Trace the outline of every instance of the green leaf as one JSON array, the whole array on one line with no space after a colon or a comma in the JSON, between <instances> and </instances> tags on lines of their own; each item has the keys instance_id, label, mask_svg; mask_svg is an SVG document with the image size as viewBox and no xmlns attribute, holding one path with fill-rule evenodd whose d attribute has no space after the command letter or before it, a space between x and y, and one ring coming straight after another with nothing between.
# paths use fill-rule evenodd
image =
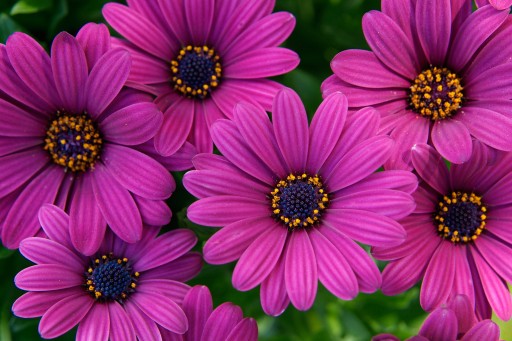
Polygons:
<instances>
[{"instance_id":1,"label":"green leaf","mask_svg":"<svg viewBox=\"0 0 512 341\"><path fill-rule=\"evenodd\" d=\"M5 43L5 42L8 37L9 36L16 31L21 31L22 29L21 28L11 17L4 13L0 13L0 41L1 43Z\"/></svg>"},{"instance_id":2,"label":"green leaf","mask_svg":"<svg viewBox=\"0 0 512 341\"><path fill-rule=\"evenodd\" d=\"M15 252L14 250L10 250L3 247L0 247L0 259L4 259L9 257ZM0 340L2 340L1 337Z\"/></svg>"},{"instance_id":3,"label":"green leaf","mask_svg":"<svg viewBox=\"0 0 512 341\"><path fill-rule=\"evenodd\" d=\"M53 5L53 0L20 0L16 3L15 3L11 10L11 15L36 13L49 8Z\"/></svg>"}]
</instances>

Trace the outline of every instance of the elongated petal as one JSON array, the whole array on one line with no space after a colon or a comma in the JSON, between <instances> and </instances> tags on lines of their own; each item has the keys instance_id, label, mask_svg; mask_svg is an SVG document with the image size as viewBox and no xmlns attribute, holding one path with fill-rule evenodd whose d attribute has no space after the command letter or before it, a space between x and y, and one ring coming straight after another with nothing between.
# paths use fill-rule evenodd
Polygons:
<instances>
[{"instance_id":1,"label":"elongated petal","mask_svg":"<svg viewBox=\"0 0 512 341\"><path fill-rule=\"evenodd\" d=\"M205 44L206 40L209 36L210 29L213 21L215 4L214 0L192 0L184 2L185 8L185 15L189 30L188 30L194 44L200 46Z\"/></svg>"},{"instance_id":2,"label":"elongated petal","mask_svg":"<svg viewBox=\"0 0 512 341\"><path fill-rule=\"evenodd\" d=\"M200 340L203 333L203 330L213 310L213 303L210 291L206 286L197 285L190 290L185 297L183 304L183 309L189 320L190 327L186 334L188 340L195 341Z\"/></svg>"},{"instance_id":3,"label":"elongated petal","mask_svg":"<svg viewBox=\"0 0 512 341\"><path fill-rule=\"evenodd\" d=\"M193 123L195 102L187 99L181 99L172 106L167 109L164 114L163 122L155 137L155 147L157 152L164 156L170 156L176 152L182 147L191 131Z\"/></svg>"},{"instance_id":4,"label":"elongated petal","mask_svg":"<svg viewBox=\"0 0 512 341\"><path fill-rule=\"evenodd\" d=\"M421 328L419 334L431 340L448 341L456 340L458 332L457 327L457 319L455 314L452 310L445 308L441 308L436 310L428 316Z\"/></svg>"},{"instance_id":5,"label":"elongated petal","mask_svg":"<svg viewBox=\"0 0 512 341\"><path fill-rule=\"evenodd\" d=\"M441 155L449 161L458 164L468 161L472 153L472 140L468 130L462 123L454 119L450 120L440 120L435 123L431 134L432 142Z\"/></svg>"},{"instance_id":6,"label":"elongated petal","mask_svg":"<svg viewBox=\"0 0 512 341\"><path fill-rule=\"evenodd\" d=\"M96 63L101 57L104 54L111 48L110 40L111 40L110 34L108 28L105 24L88 23L83 26L77 34L76 39L80 44L85 54L85 55L89 69L92 69Z\"/></svg>"},{"instance_id":7,"label":"elongated petal","mask_svg":"<svg viewBox=\"0 0 512 341\"><path fill-rule=\"evenodd\" d=\"M181 307L172 300L160 294L153 294L149 295L133 295L132 298L136 305L148 316L163 327L177 334L184 334L188 328L188 323L187 318Z\"/></svg>"},{"instance_id":8,"label":"elongated petal","mask_svg":"<svg viewBox=\"0 0 512 341\"><path fill-rule=\"evenodd\" d=\"M449 174L445 163L441 156L430 146L424 144L414 145L411 153L413 166L421 177L425 182L439 193L443 195L447 195L449 188Z\"/></svg>"},{"instance_id":9,"label":"elongated petal","mask_svg":"<svg viewBox=\"0 0 512 341\"><path fill-rule=\"evenodd\" d=\"M135 331L129 317L123 307L117 302L110 302L108 305L109 314L110 318L110 338L112 341L116 341L131 340L135 339Z\"/></svg>"},{"instance_id":10,"label":"elongated petal","mask_svg":"<svg viewBox=\"0 0 512 341\"><path fill-rule=\"evenodd\" d=\"M243 318L243 314L241 308L229 302L222 304L213 311L205 325L201 340L226 340L228 335Z\"/></svg>"},{"instance_id":11,"label":"elongated petal","mask_svg":"<svg viewBox=\"0 0 512 341\"><path fill-rule=\"evenodd\" d=\"M84 278L81 272L69 268L71 267L59 264L44 264L40 265L35 265L24 269L17 274L14 280L16 286L21 289L29 291L49 291L69 288L82 285Z\"/></svg>"},{"instance_id":12,"label":"elongated petal","mask_svg":"<svg viewBox=\"0 0 512 341\"><path fill-rule=\"evenodd\" d=\"M73 287L71 288L58 290L35 292L28 292L24 294L15 301L12 307L12 311L17 317L29 318L40 317L50 308L56 303L66 297L82 290L78 287Z\"/></svg>"},{"instance_id":13,"label":"elongated petal","mask_svg":"<svg viewBox=\"0 0 512 341\"><path fill-rule=\"evenodd\" d=\"M226 339L226 341L250 340L258 340L258 328L256 320L252 318L244 318L233 328Z\"/></svg>"},{"instance_id":14,"label":"elongated petal","mask_svg":"<svg viewBox=\"0 0 512 341\"><path fill-rule=\"evenodd\" d=\"M498 325L494 322L490 320L485 320L478 323L474 326L462 337L461 341L478 341L482 340L497 341L500 339L500 329Z\"/></svg>"},{"instance_id":15,"label":"elongated petal","mask_svg":"<svg viewBox=\"0 0 512 341\"><path fill-rule=\"evenodd\" d=\"M270 77L284 74L296 68L299 63L299 58L297 53L288 49L279 47L269 47L247 52L239 56L232 62L226 64L223 76L236 79L252 79Z\"/></svg>"},{"instance_id":16,"label":"elongated petal","mask_svg":"<svg viewBox=\"0 0 512 341\"><path fill-rule=\"evenodd\" d=\"M43 238L34 237L30 237L23 240L20 244L20 252L28 259L37 264L61 264L67 266L71 269L78 269L85 266L85 262L64 246L55 241Z\"/></svg>"},{"instance_id":17,"label":"elongated petal","mask_svg":"<svg viewBox=\"0 0 512 341\"><path fill-rule=\"evenodd\" d=\"M265 313L272 316L277 316L283 313L290 301L287 293L285 281L285 271L286 245L285 248L277 263L272 271L262 283L260 290L260 298L262 307Z\"/></svg>"},{"instance_id":18,"label":"elongated petal","mask_svg":"<svg viewBox=\"0 0 512 341\"><path fill-rule=\"evenodd\" d=\"M87 341L93 339L99 341L108 341L109 337L110 329L110 319L108 306L104 304L94 304L86 315L79 324L77 333L76 338L77 341Z\"/></svg>"},{"instance_id":19,"label":"elongated petal","mask_svg":"<svg viewBox=\"0 0 512 341\"><path fill-rule=\"evenodd\" d=\"M441 65L444 63L450 41L452 21L451 13L450 0L437 0L433 1L425 0L419 0L416 4L416 21L418 36L428 61L432 65Z\"/></svg>"}]
</instances>

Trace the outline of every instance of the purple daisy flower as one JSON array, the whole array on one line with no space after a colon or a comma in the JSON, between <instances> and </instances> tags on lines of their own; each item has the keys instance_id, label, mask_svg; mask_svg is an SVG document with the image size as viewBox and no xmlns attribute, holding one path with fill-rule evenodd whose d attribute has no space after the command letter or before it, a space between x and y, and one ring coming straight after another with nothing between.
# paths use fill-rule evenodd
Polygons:
<instances>
[{"instance_id":1,"label":"purple daisy flower","mask_svg":"<svg viewBox=\"0 0 512 341\"><path fill-rule=\"evenodd\" d=\"M20 252L27 258L37 264L21 271L15 278L15 283L18 288L29 291L15 302L12 309L14 314L20 317L29 318L43 316L38 327L42 338L55 338L65 333L78 324L77 340L135 340L136 336L141 340L156 340L161 338L160 328L181 334L188 330L187 317L180 306L190 287L183 283L197 275L201 267L201 255L189 251L196 244L197 238L190 230L180 229L169 232L157 237L160 228L152 227L145 228L141 241L131 244L126 243L108 230L100 248L95 256L83 256L73 246L69 233L70 218L65 212L53 205L44 205L39 212L40 222L49 238L28 237L20 243Z\"/></svg>"},{"instance_id":2,"label":"purple daisy flower","mask_svg":"<svg viewBox=\"0 0 512 341\"><path fill-rule=\"evenodd\" d=\"M188 318L189 328L185 334L180 335L166 331L162 333L164 340L177 341L256 341L258 338L258 327L256 321L252 318L244 318L243 313L241 308L229 302L221 304L215 309L213 309L212 295L206 286L199 285L192 288L187 294L183 300L182 307Z\"/></svg>"},{"instance_id":3,"label":"purple daisy flower","mask_svg":"<svg viewBox=\"0 0 512 341\"><path fill-rule=\"evenodd\" d=\"M477 322L471 303L466 295L456 295L446 306L435 309L426 319L417 335L406 340L409 341L484 341L500 341L500 331L499 326L492 321L488 319ZM372 341L401 341L392 334L381 334L372 338Z\"/></svg>"},{"instance_id":4,"label":"purple daisy flower","mask_svg":"<svg viewBox=\"0 0 512 341\"><path fill-rule=\"evenodd\" d=\"M345 93L353 110L370 105L378 108L382 116L380 132L391 135L396 143L393 155L384 167L390 168L411 169L410 150L417 143L431 143L443 157L454 163L465 163L472 154L472 137L493 148L505 151L512 151L512 103L511 99L512 85L509 80L512 69L512 64L508 63L512 48L508 42L512 29L508 7L500 12L489 4L472 13L472 0L382 0L382 11L372 11L364 15L362 23L364 34L372 51L354 50L341 51L330 63L334 74L321 84L324 97L334 91L341 91Z\"/></svg>"},{"instance_id":5,"label":"purple daisy flower","mask_svg":"<svg viewBox=\"0 0 512 341\"><path fill-rule=\"evenodd\" d=\"M213 146L209 131L210 124L219 118L231 118L234 105L240 100L261 105L270 110L272 99L282 85L264 78L288 73L300 63L297 54L287 49L278 47L291 33L295 25L295 18L288 12L272 13L275 0L218 1L214 0L130 0L127 6L109 2L104 8L103 14L108 23L127 40L114 39L115 44L128 48L133 55L133 67L129 79L130 85L158 96L156 101L164 112L164 122L155 139L156 149L163 155L171 155L187 140L196 146L199 152L212 152Z\"/></svg>"},{"instance_id":6,"label":"purple daisy flower","mask_svg":"<svg viewBox=\"0 0 512 341\"><path fill-rule=\"evenodd\" d=\"M422 181L414 194L416 209L410 216L400 220L407 232L406 242L397 247L373 247L372 254L378 259L391 261L383 271L382 292L387 295L395 295L408 289L423 278L420 296L421 306L429 312L457 294L465 294L475 308L479 319L490 318L492 309L502 320L508 320L512 315L512 301L506 281L512 282L512 269L505 260L512 259L512 189L512 157L509 153L491 154L493 160L488 157L488 149L476 140L473 155L467 163L460 165L452 165L449 171L440 155L430 146L424 144L415 146L412 151L412 162Z\"/></svg>"},{"instance_id":7,"label":"purple daisy flower","mask_svg":"<svg viewBox=\"0 0 512 341\"><path fill-rule=\"evenodd\" d=\"M16 33L9 37L6 45L0 45L0 88L11 100L0 100L0 210L6 219L2 221L2 243L9 248L17 248L22 239L35 235L40 229L37 219L38 209L45 203L54 203L69 212L71 217L71 239L74 246L84 254L92 254L97 250L103 238L107 224L119 237L128 242L135 242L141 238L143 223L158 225L169 223L170 213L163 200L169 197L176 186L169 172L159 162L135 149L155 135L162 122L162 114L148 96L131 89L122 89L130 71L130 54L122 49L111 49L109 32L105 25L88 24L80 31L76 38L64 32L59 34L51 46L51 58L35 40L23 33ZM147 212L151 210L166 212L157 222Z\"/></svg>"},{"instance_id":8,"label":"purple daisy flower","mask_svg":"<svg viewBox=\"0 0 512 341\"><path fill-rule=\"evenodd\" d=\"M405 239L404 229L395 220L406 216L415 208L411 194L418 184L414 174L404 171L386 171L373 174L390 156L394 142L387 136L376 136L379 123L379 115L371 108L360 110L357 115L347 116L347 100L342 93L332 94L319 106L309 129L306 112L298 95L290 89L282 89L273 102L272 123L264 110L249 104L238 104L234 111L234 121L219 120L212 127L213 141L224 156L201 154L192 159L196 170L186 173L183 182L187 190L200 199L188 208L188 218L198 224L224 227L207 241L203 251L206 262L214 264L222 264L238 260L232 279L234 287L244 292L261 284L261 301L264 311L271 315L280 315L291 302L298 310L307 310L313 305L317 290L318 280L337 297L352 300L360 291L369 293L379 289L381 282L379 270L369 256L354 240L369 245L400 245Z\"/></svg>"}]
</instances>

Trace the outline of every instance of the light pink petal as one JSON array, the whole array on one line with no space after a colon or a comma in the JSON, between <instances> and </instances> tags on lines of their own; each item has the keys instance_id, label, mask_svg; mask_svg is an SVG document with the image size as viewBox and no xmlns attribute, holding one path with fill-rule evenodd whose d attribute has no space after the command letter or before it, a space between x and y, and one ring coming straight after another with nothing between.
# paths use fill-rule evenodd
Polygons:
<instances>
[{"instance_id":1,"label":"light pink petal","mask_svg":"<svg viewBox=\"0 0 512 341\"><path fill-rule=\"evenodd\" d=\"M272 227L268 228L266 232L260 235L244 252L237 263L233 273L232 281L233 285L237 290L244 291L250 290L260 284L269 274L275 266L282 252L288 233L287 228L277 221Z\"/></svg>"},{"instance_id":2,"label":"light pink petal","mask_svg":"<svg viewBox=\"0 0 512 341\"><path fill-rule=\"evenodd\" d=\"M200 199L188 207L187 216L189 219L197 224L208 226L224 226L237 221L250 217L270 217L271 213L271 207L265 199L257 200L248 198L224 195Z\"/></svg>"},{"instance_id":3,"label":"light pink petal","mask_svg":"<svg viewBox=\"0 0 512 341\"><path fill-rule=\"evenodd\" d=\"M299 173L305 171L306 162L308 153L309 137L308 124L307 115L303 104L297 93L290 89L286 88L278 92L274 100L272 114L274 130L278 144L290 171Z\"/></svg>"},{"instance_id":4,"label":"light pink petal","mask_svg":"<svg viewBox=\"0 0 512 341\"><path fill-rule=\"evenodd\" d=\"M369 45L380 61L384 63L387 67L403 76L407 79L414 79L417 75L420 69L412 46L409 39L396 23L388 16L382 12L374 11L370 11L363 16L363 31L366 39Z\"/></svg>"},{"instance_id":5,"label":"light pink petal","mask_svg":"<svg viewBox=\"0 0 512 341\"><path fill-rule=\"evenodd\" d=\"M359 291L357 279L350 265L347 261L344 256L333 244L330 240L320 232L318 228L313 228L309 233L310 240L313 247L317 262L318 272L318 278L323 285L332 293L339 298L346 300L350 300L356 297Z\"/></svg>"},{"instance_id":6,"label":"light pink petal","mask_svg":"<svg viewBox=\"0 0 512 341\"><path fill-rule=\"evenodd\" d=\"M420 178L439 193L443 195L447 194L449 189L449 174L445 163L441 156L430 146L423 144L419 144L414 146L411 152L411 157L414 167L418 173Z\"/></svg>"},{"instance_id":7,"label":"light pink petal","mask_svg":"<svg viewBox=\"0 0 512 341\"><path fill-rule=\"evenodd\" d=\"M224 227L214 234L204 245L203 250L204 260L211 264L225 264L239 259L247 248L260 236L267 233L271 228L279 228L274 221L267 219L263 219L259 216L254 218L249 218L234 222Z\"/></svg>"},{"instance_id":8,"label":"light pink petal","mask_svg":"<svg viewBox=\"0 0 512 341\"><path fill-rule=\"evenodd\" d=\"M183 98L167 109L164 114L163 122L154 139L156 151L164 156L170 156L176 152L182 147L191 131L193 122L195 101L190 100Z\"/></svg>"},{"instance_id":9,"label":"light pink petal","mask_svg":"<svg viewBox=\"0 0 512 341\"><path fill-rule=\"evenodd\" d=\"M187 318L181 307L179 307L177 303L163 295L157 294L148 294L144 295L134 295L131 297L135 304L150 318L163 327L177 334L184 334L188 328L188 323Z\"/></svg>"},{"instance_id":10,"label":"light pink petal","mask_svg":"<svg viewBox=\"0 0 512 341\"><path fill-rule=\"evenodd\" d=\"M62 32L54 39L51 49L51 64L57 91L60 97L63 108L73 113L80 113L83 111L85 102L85 87L88 75L88 70L86 58L83 48L75 38L66 32Z\"/></svg>"},{"instance_id":11,"label":"light pink petal","mask_svg":"<svg viewBox=\"0 0 512 341\"><path fill-rule=\"evenodd\" d=\"M450 291L446 288L451 288L453 284L455 271L455 263L451 261L454 245L448 241L443 241L437 249L427 267L421 289L420 296L420 303L423 309L427 311L431 311L447 301L450 294Z\"/></svg>"},{"instance_id":12,"label":"light pink petal","mask_svg":"<svg viewBox=\"0 0 512 341\"><path fill-rule=\"evenodd\" d=\"M86 85L86 91L87 95L85 108L88 114L96 118L98 118L119 93L121 89L125 84L128 77L131 65L131 61L129 53L125 50L116 48L109 51L102 56L91 70Z\"/></svg>"},{"instance_id":13,"label":"light pink petal","mask_svg":"<svg viewBox=\"0 0 512 341\"><path fill-rule=\"evenodd\" d=\"M31 37L24 33L16 32L9 37L6 44L8 57L12 66L15 70L17 74L30 89L39 97L43 100L51 107L56 107L61 103L56 103L57 96L57 92L52 73L50 58L44 49Z\"/></svg>"},{"instance_id":14,"label":"light pink petal","mask_svg":"<svg viewBox=\"0 0 512 341\"><path fill-rule=\"evenodd\" d=\"M76 39L80 44L85 54L89 70L93 68L102 55L106 53L111 47L110 39L111 39L108 27L104 24L88 23L83 26L77 34Z\"/></svg>"},{"instance_id":15,"label":"light pink petal","mask_svg":"<svg viewBox=\"0 0 512 341\"><path fill-rule=\"evenodd\" d=\"M313 117L310 128L309 135L309 149L307 165L310 172L316 174L330 155L339 139L345 124L347 115L348 103L346 97L340 93L335 93L328 96L320 105Z\"/></svg>"},{"instance_id":16,"label":"light pink petal","mask_svg":"<svg viewBox=\"0 0 512 341\"><path fill-rule=\"evenodd\" d=\"M289 243L286 254L285 267L285 283L289 298L293 305L299 310L304 311L310 309L314 302L316 296L318 283L318 275L316 255L307 232L302 229L291 232Z\"/></svg>"},{"instance_id":17,"label":"light pink petal","mask_svg":"<svg viewBox=\"0 0 512 341\"><path fill-rule=\"evenodd\" d=\"M43 238L34 237L30 237L23 240L20 244L20 251L24 257L37 264L61 264L72 269L79 269L85 266L85 262L74 253L64 246L55 241Z\"/></svg>"},{"instance_id":18,"label":"light pink petal","mask_svg":"<svg viewBox=\"0 0 512 341\"><path fill-rule=\"evenodd\" d=\"M433 1L427 0L418 0L416 3L415 13L416 27L419 39L428 61L432 65L443 65L447 54L451 36L452 17L451 14L450 0L437 0Z\"/></svg>"},{"instance_id":19,"label":"light pink petal","mask_svg":"<svg viewBox=\"0 0 512 341\"><path fill-rule=\"evenodd\" d=\"M91 296L83 292L66 297L51 307L43 316L39 324L39 333L44 338L54 338L60 336L68 331L80 322L93 306L94 302Z\"/></svg>"},{"instance_id":20,"label":"light pink petal","mask_svg":"<svg viewBox=\"0 0 512 341\"><path fill-rule=\"evenodd\" d=\"M190 0L184 2L185 11L185 15L188 25L188 31L194 44L199 46L204 45L207 41L214 16L215 0Z\"/></svg>"},{"instance_id":21,"label":"light pink petal","mask_svg":"<svg viewBox=\"0 0 512 341\"><path fill-rule=\"evenodd\" d=\"M163 200L169 198L172 193L175 189L175 184L169 172L159 163L152 158L142 153L130 148L113 144L106 144L103 151L102 160L112 175L122 187L137 195L148 199L157 200Z\"/></svg>"},{"instance_id":22,"label":"light pink petal","mask_svg":"<svg viewBox=\"0 0 512 341\"><path fill-rule=\"evenodd\" d=\"M457 339L458 329L457 319L455 313L451 310L447 308L441 308L437 309L429 315L423 324L419 332L420 335L425 337L430 340L443 341L452 341Z\"/></svg>"},{"instance_id":23,"label":"light pink petal","mask_svg":"<svg viewBox=\"0 0 512 341\"><path fill-rule=\"evenodd\" d=\"M135 331L132 324L130 319L125 310L119 303L114 301L109 303L108 306L110 321L110 340L114 341L135 340Z\"/></svg>"},{"instance_id":24,"label":"light pink petal","mask_svg":"<svg viewBox=\"0 0 512 341\"><path fill-rule=\"evenodd\" d=\"M164 60L171 58L174 54L173 48L169 38L147 18L131 8L120 4L113 3L109 3L103 7L102 13L106 20L114 29L131 42L143 50L148 52Z\"/></svg>"},{"instance_id":25,"label":"light pink petal","mask_svg":"<svg viewBox=\"0 0 512 341\"><path fill-rule=\"evenodd\" d=\"M99 341L108 341L109 337L110 327L110 319L108 305L104 304L94 304L89 311L85 317L81 320L77 330L76 341L88 341L93 339Z\"/></svg>"},{"instance_id":26,"label":"light pink petal","mask_svg":"<svg viewBox=\"0 0 512 341\"><path fill-rule=\"evenodd\" d=\"M222 304L214 310L207 321L202 335L201 340L226 340L228 335L243 318L243 313L241 308L229 302Z\"/></svg>"},{"instance_id":27,"label":"light pink petal","mask_svg":"<svg viewBox=\"0 0 512 341\"><path fill-rule=\"evenodd\" d=\"M262 48L252 51L247 52L239 56L234 60L229 62L224 65L223 76L227 78L244 79L252 79L270 77L284 74L289 72L296 68L300 62L299 57L296 52L285 48L277 47L269 47L267 48Z\"/></svg>"},{"instance_id":28,"label":"light pink petal","mask_svg":"<svg viewBox=\"0 0 512 341\"><path fill-rule=\"evenodd\" d=\"M93 182L91 178L91 174L85 174L78 178L75 185L75 194L70 206L69 231L72 243L77 250L85 255L91 255L97 251L104 236L107 223L97 204L93 191Z\"/></svg>"},{"instance_id":29,"label":"light pink petal","mask_svg":"<svg viewBox=\"0 0 512 341\"><path fill-rule=\"evenodd\" d=\"M330 192L334 192L352 185L365 178L382 166L391 154L394 143L392 139L387 136L375 136L359 144L354 148L347 152L334 168L333 172L324 180Z\"/></svg>"},{"instance_id":30,"label":"light pink petal","mask_svg":"<svg viewBox=\"0 0 512 341\"><path fill-rule=\"evenodd\" d=\"M286 245L285 248L273 270L261 284L260 291L260 298L263 311L267 314L273 316L278 316L282 314L288 306L290 301L287 292L285 282L285 271Z\"/></svg>"}]
</instances>

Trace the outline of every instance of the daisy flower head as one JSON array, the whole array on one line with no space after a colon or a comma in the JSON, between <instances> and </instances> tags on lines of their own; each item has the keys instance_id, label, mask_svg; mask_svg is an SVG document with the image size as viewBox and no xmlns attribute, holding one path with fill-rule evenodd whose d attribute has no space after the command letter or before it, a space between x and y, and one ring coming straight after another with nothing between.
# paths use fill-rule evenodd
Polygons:
<instances>
[{"instance_id":1,"label":"daisy flower head","mask_svg":"<svg viewBox=\"0 0 512 341\"><path fill-rule=\"evenodd\" d=\"M382 116L380 132L391 135L397 143L392 155L385 168L411 169L410 152L413 145L420 143L430 143L446 159L453 163L465 163L472 155L472 139L477 139L489 147L499 150L512 151L512 110L510 75L512 66L508 62L512 49L507 42L512 30L512 22L509 16L509 8L499 10L488 4L472 12L472 0L410 0L382 0L382 11L372 11L364 15L362 23L364 35L372 51L354 50L341 51L330 63L334 74L322 83L324 97L335 90L345 92L352 110L370 105L378 108Z\"/></svg>"},{"instance_id":2,"label":"daisy flower head","mask_svg":"<svg viewBox=\"0 0 512 341\"><path fill-rule=\"evenodd\" d=\"M161 339L160 329L182 334L188 330L187 317L180 306L190 287L182 282L192 279L200 271L202 260L200 255L190 251L198 239L191 230L179 229L157 236L159 228L147 226L139 242L128 244L108 230L97 254L84 257L73 245L69 234L71 221L65 212L53 205L45 205L40 209L39 218L48 238L30 237L23 240L20 245L20 252L36 264L19 272L15 278L17 288L28 291L15 302L12 309L16 316L30 318L42 316L39 326L39 332L43 338L56 338L78 325L76 340L136 340L154 340Z\"/></svg>"},{"instance_id":3,"label":"daisy flower head","mask_svg":"<svg viewBox=\"0 0 512 341\"><path fill-rule=\"evenodd\" d=\"M234 108L234 121L220 119L212 127L212 138L222 155L200 154L193 159L195 169L184 176L184 185L189 192L200 199L188 208L188 218L195 223L222 228L207 241L203 250L206 261L213 264L223 264L238 260L232 279L235 288L242 291L249 290L261 284L261 301L264 311L271 315L280 315L291 302L298 310L308 310L312 305L316 296L318 280L332 293L342 299L352 299L360 292L373 292L380 287L381 277L378 269L369 256L355 241L371 245L398 245L405 240L404 230L395 220L406 216L415 208L411 194L417 186L416 176L407 171L386 171L373 174L390 156L394 143L389 136L377 136L380 116L371 108L360 110L357 115L347 116L347 100L343 94L335 93L327 97L319 107L309 127L306 112L298 95L286 87L275 96L272 111L272 123L263 108L241 103Z\"/></svg>"},{"instance_id":4,"label":"daisy flower head","mask_svg":"<svg viewBox=\"0 0 512 341\"><path fill-rule=\"evenodd\" d=\"M213 303L211 294L209 290L206 286L196 285L188 292L183 300L182 307L188 318L189 328L185 334L181 335L174 334L168 331L163 332L163 339L187 341L257 341L258 337L258 327L256 322L253 318L243 317L243 312L240 307L229 302L223 303L213 310Z\"/></svg>"},{"instance_id":5,"label":"daisy flower head","mask_svg":"<svg viewBox=\"0 0 512 341\"><path fill-rule=\"evenodd\" d=\"M0 205L3 212L1 241L7 248L17 248L21 240L37 234L40 228L37 218L38 209L45 203L54 203L69 212L71 221L71 240L77 249L86 254L92 254L98 249L108 224L119 237L128 242L135 242L141 238L143 222L148 209L161 206L174 190L175 184L170 174L159 162L134 148L151 139L160 127L163 115L147 96L123 87L130 71L131 60L128 51L110 47L110 37L106 25L88 24L74 37L64 32L56 37L51 47L51 56L32 38L23 33L14 33L0 49L0 88L9 98L0 100ZM170 220L168 208L166 215Z\"/></svg>"},{"instance_id":6,"label":"daisy flower head","mask_svg":"<svg viewBox=\"0 0 512 341\"><path fill-rule=\"evenodd\" d=\"M467 163L460 165L452 165L449 170L441 157L432 147L425 144L415 146L412 151L412 161L420 179L420 184L415 193L416 209L412 214L400 221L407 232L406 242L397 247L373 247L372 253L376 259L390 261L383 272L382 292L387 295L394 295L403 292L423 278L419 300L424 310L431 311L457 294L462 294L468 297L479 319L490 318L493 310L502 320L508 320L512 315L512 300L506 282L512 282L512 271L506 260L512 259L512 235L510 225L512 218L512 199L510 187L512 180L512 162L509 153L494 155L481 143L475 140L473 155Z\"/></svg>"},{"instance_id":7,"label":"daisy flower head","mask_svg":"<svg viewBox=\"0 0 512 341\"><path fill-rule=\"evenodd\" d=\"M426 319L417 335L407 339L406 341L480 341L500 341L500 330L498 325L489 319L478 321L475 316L473 308L467 296L463 295L456 295L446 304L441 307L436 308ZM401 341L392 334L381 334L373 337L371 341Z\"/></svg>"},{"instance_id":8,"label":"daisy flower head","mask_svg":"<svg viewBox=\"0 0 512 341\"><path fill-rule=\"evenodd\" d=\"M107 4L102 11L108 23L127 40L115 40L115 44L128 48L133 56L133 67L129 77L130 85L158 95L156 101L164 112L164 122L155 139L155 146L162 155L172 155L186 140L195 145L199 152L211 152L213 147L208 127L218 118L231 118L234 106L239 100L262 105L269 110L273 98L281 85L265 78L283 74L292 70L300 63L297 54L287 49L278 47L291 33L295 25L295 18L288 12L272 13L275 0L246 0L240 1L218 0L131 0L127 6L114 3Z\"/></svg>"}]
</instances>

